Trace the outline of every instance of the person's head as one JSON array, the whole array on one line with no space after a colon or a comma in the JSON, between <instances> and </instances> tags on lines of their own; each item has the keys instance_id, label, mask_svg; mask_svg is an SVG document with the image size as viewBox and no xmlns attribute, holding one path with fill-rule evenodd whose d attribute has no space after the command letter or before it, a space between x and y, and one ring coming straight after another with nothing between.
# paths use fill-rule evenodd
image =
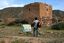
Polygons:
<instances>
[{"instance_id":1,"label":"person's head","mask_svg":"<svg viewBox=\"0 0 64 43\"><path fill-rule=\"evenodd\" d=\"M35 20L38 20L37 16L36 18L35 16Z\"/></svg>"}]
</instances>

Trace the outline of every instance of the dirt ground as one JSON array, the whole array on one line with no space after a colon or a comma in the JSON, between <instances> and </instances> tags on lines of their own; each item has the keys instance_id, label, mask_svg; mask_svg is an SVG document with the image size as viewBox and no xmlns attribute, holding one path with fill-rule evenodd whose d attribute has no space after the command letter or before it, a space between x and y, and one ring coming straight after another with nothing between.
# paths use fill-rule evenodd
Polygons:
<instances>
[{"instance_id":1,"label":"dirt ground","mask_svg":"<svg viewBox=\"0 0 64 43\"><path fill-rule=\"evenodd\" d=\"M10 37L0 38L0 43L64 43L64 38L44 38L32 37L25 37L13 36L8 36Z\"/></svg>"},{"instance_id":2,"label":"dirt ground","mask_svg":"<svg viewBox=\"0 0 64 43\"><path fill-rule=\"evenodd\" d=\"M59 31L55 30L47 30L43 31L43 29L39 29L40 34L39 35L38 37L34 37L32 36L32 32L30 33L31 32L27 33L23 33L21 30L21 27L19 26L4 26L0 27L0 43L64 43L64 30Z\"/></svg>"}]
</instances>

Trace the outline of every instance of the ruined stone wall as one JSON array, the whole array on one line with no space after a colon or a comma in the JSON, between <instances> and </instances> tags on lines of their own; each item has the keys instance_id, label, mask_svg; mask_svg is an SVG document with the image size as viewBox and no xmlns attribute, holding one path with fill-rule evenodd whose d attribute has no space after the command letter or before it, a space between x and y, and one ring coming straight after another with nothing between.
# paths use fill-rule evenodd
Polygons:
<instances>
[{"instance_id":1,"label":"ruined stone wall","mask_svg":"<svg viewBox=\"0 0 64 43\"><path fill-rule=\"evenodd\" d=\"M34 3L24 6L23 16L22 14L23 18L23 20L28 21L29 23L33 23L32 22L36 16L37 17L39 18L40 17L39 12L39 4L37 3Z\"/></svg>"},{"instance_id":2,"label":"ruined stone wall","mask_svg":"<svg viewBox=\"0 0 64 43\"><path fill-rule=\"evenodd\" d=\"M48 26L52 24L52 7L50 5L46 4L40 3L40 16L42 24L43 25L47 25Z\"/></svg>"},{"instance_id":3,"label":"ruined stone wall","mask_svg":"<svg viewBox=\"0 0 64 43\"><path fill-rule=\"evenodd\" d=\"M52 23L52 7L49 5L44 3L32 3L24 6L24 11L23 11L23 15L21 17L22 17L22 19L30 23L32 23L33 20L34 20L35 17L38 17L39 20L40 20L41 23L44 25L45 24L45 25L50 25ZM45 22L45 23L44 22ZM44 23L44 24L43 23Z\"/></svg>"}]
</instances>

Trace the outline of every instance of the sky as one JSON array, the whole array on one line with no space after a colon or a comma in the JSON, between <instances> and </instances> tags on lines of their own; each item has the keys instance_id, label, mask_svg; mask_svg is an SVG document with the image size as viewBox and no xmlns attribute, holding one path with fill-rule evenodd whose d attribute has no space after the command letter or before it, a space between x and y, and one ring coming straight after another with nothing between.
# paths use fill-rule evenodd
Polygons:
<instances>
[{"instance_id":1,"label":"sky","mask_svg":"<svg viewBox=\"0 0 64 43\"><path fill-rule=\"evenodd\" d=\"M22 7L27 4L35 2L39 2L46 3L52 5L52 9L55 10L55 9L58 10L63 10L64 12L64 0L0 0L0 9L2 9L8 7Z\"/></svg>"}]
</instances>

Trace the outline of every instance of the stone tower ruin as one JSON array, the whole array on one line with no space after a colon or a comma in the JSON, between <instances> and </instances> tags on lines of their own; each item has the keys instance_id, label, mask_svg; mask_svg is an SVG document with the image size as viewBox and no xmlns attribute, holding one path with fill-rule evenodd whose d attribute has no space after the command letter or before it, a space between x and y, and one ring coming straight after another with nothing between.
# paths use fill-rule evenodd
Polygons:
<instances>
[{"instance_id":1,"label":"stone tower ruin","mask_svg":"<svg viewBox=\"0 0 64 43\"><path fill-rule=\"evenodd\" d=\"M36 3L32 3L24 6L23 13L21 17L22 17L22 20L24 20L31 24L36 16L37 18L38 16L38 18L40 21L42 25L46 25L47 26L51 25L52 21L52 9L51 5L49 5L45 3L44 3L34 2Z\"/></svg>"}]
</instances>

